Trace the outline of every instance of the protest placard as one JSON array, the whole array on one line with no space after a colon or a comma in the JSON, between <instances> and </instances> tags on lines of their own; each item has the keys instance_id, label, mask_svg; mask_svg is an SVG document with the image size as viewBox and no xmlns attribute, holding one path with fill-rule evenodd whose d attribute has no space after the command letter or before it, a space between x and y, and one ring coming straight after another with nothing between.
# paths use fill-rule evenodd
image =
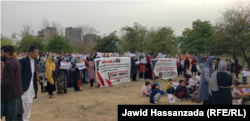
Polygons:
<instances>
[{"instance_id":1,"label":"protest placard","mask_svg":"<svg viewBox=\"0 0 250 121\"><path fill-rule=\"evenodd\" d=\"M79 70L81 70L87 67L85 67L85 62L80 62L75 64L77 65Z\"/></svg>"},{"instance_id":2,"label":"protest placard","mask_svg":"<svg viewBox=\"0 0 250 121\"><path fill-rule=\"evenodd\" d=\"M116 53L115 51L114 56L115 57L119 57L119 53Z\"/></svg>"},{"instance_id":3,"label":"protest placard","mask_svg":"<svg viewBox=\"0 0 250 121\"><path fill-rule=\"evenodd\" d=\"M140 61L138 61L134 63L137 65L140 64Z\"/></svg>"},{"instance_id":4,"label":"protest placard","mask_svg":"<svg viewBox=\"0 0 250 121\"><path fill-rule=\"evenodd\" d=\"M70 62L61 62L61 69L67 69L68 70L70 68L71 64Z\"/></svg>"},{"instance_id":5,"label":"protest placard","mask_svg":"<svg viewBox=\"0 0 250 121\"><path fill-rule=\"evenodd\" d=\"M147 62L146 58L145 56L142 60L141 58L141 64L146 64Z\"/></svg>"},{"instance_id":6,"label":"protest placard","mask_svg":"<svg viewBox=\"0 0 250 121\"><path fill-rule=\"evenodd\" d=\"M173 98L172 94L168 94L168 97L170 104L175 102L174 98Z\"/></svg>"},{"instance_id":7,"label":"protest placard","mask_svg":"<svg viewBox=\"0 0 250 121\"><path fill-rule=\"evenodd\" d=\"M162 56L162 53L158 53L158 55L161 59Z\"/></svg>"}]
</instances>

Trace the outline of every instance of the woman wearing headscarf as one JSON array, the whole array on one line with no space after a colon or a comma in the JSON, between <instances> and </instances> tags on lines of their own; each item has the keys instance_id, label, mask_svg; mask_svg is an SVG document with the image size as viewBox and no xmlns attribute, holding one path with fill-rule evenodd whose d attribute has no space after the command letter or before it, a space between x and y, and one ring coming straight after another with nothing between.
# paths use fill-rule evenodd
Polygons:
<instances>
[{"instance_id":1,"label":"woman wearing headscarf","mask_svg":"<svg viewBox=\"0 0 250 121\"><path fill-rule=\"evenodd\" d=\"M132 81L136 81L137 73L137 65L136 64L137 60L135 56L131 59L131 71L132 77Z\"/></svg>"},{"instance_id":2,"label":"woman wearing headscarf","mask_svg":"<svg viewBox=\"0 0 250 121\"><path fill-rule=\"evenodd\" d=\"M46 92L47 88L46 90L47 87L45 86L44 88L43 84L44 86L45 74L45 68L46 58L43 58L45 59L41 59L38 63L38 67L39 77L41 87L41 91L42 93Z\"/></svg>"},{"instance_id":3,"label":"woman wearing headscarf","mask_svg":"<svg viewBox=\"0 0 250 121\"><path fill-rule=\"evenodd\" d=\"M88 77L88 82L90 82L91 89L93 89L93 84L96 80L96 78L94 68L94 62L90 61L89 61L88 65L89 63Z\"/></svg>"},{"instance_id":4,"label":"woman wearing headscarf","mask_svg":"<svg viewBox=\"0 0 250 121\"><path fill-rule=\"evenodd\" d=\"M185 71L187 67L189 71L190 64L190 62L188 58L189 57L187 57L184 63L184 71ZM185 76L185 73L184 74Z\"/></svg>"},{"instance_id":5,"label":"woman wearing headscarf","mask_svg":"<svg viewBox=\"0 0 250 121\"><path fill-rule=\"evenodd\" d=\"M50 97L48 98L52 98L54 97L53 92L54 91L56 91L55 82L55 75L56 77L55 72L55 67L54 60L52 56L53 55L50 55L47 60L45 66L46 70L45 68L45 75L47 82L47 89Z\"/></svg>"},{"instance_id":6,"label":"woman wearing headscarf","mask_svg":"<svg viewBox=\"0 0 250 121\"><path fill-rule=\"evenodd\" d=\"M57 79L57 94L66 94L67 92L67 70L61 69L61 62L64 62L64 58L62 57L60 57L56 66L57 70L57 76L58 74Z\"/></svg>"},{"instance_id":7,"label":"woman wearing headscarf","mask_svg":"<svg viewBox=\"0 0 250 121\"><path fill-rule=\"evenodd\" d=\"M235 72L237 79L238 77L239 72L240 74L240 66L238 62L238 59L235 59Z\"/></svg>"},{"instance_id":8,"label":"woman wearing headscarf","mask_svg":"<svg viewBox=\"0 0 250 121\"><path fill-rule=\"evenodd\" d=\"M224 61L220 61L218 67L218 71L212 74L211 79L209 83L209 93L211 97L211 100L210 104L213 105L232 105L232 96L230 86L231 88L232 83L232 79L231 75L227 72L227 63Z\"/></svg>"},{"instance_id":9,"label":"woman wearing headscarf","mask_svg":"<svg viewBox=\"0 0 250 121\"><path fill-rule=\"evenodd\" d=\"M230 69L231 69L230 73L232 77L233 81L234 80L234 76L235 68L234 69L235 65L235 61L233 59L230 65Z\"/></svg>"},{"instance_id":10,"label":"woman wearing headscarf","mask_svg":"<svg viewBox=\"0 0 250 121\"><path fill-rule=\"evenodd\" d=\"M140 72L139 76L140 80L144 80L145 69L145 65L147 64L141 63L139 65L139 74ZM144 60L144 56L142 56L144 55L140 56L139 60L140 62L143 58Z\"/></svg>"},{"instance_id":11,"label":"woman wearing headscarf","mask_svg":"<svg viewBox=\"0 0 250 121\"><path fill-rule=\"evenodd\" d=\"M75 90L75 92L81 91L78 85L78 81L80 80L80 70L79 70L77 65L75 64L79 62L80 62L80 58L78 55L76 58L72 58L71 63L73 64L72 67L72 71L71 69L72 72L73 86Z\"/></svg>"},{"instance_id":12,"label":"woman wearing headscarf","mask_svg":"<svg viewBox=\"0 0 250 121\"><path fill-rule=\"evenodd\" d=\"M147 63L145 67L146 72L145 73L145 77L143 78L148 79L154 80L153 79L152 72L151 63L151 59L149 54L147 57L146 55Z\"/></svg>"},{"instance_id":13,"label":"woman wearing headscarf","mask_svg":"<svg viewBox=\"0 0 250 121\"><path fill-rule=\"evenodd\" d=\"M213 66L215 65L216 61L215 57L213 56L209 56L209 57L202 70L202 73L199 88L199 98L202 98L203 100L203 105L209 105L210 103L211 96L209 94L209 81L211 80L211 76L214 72Z\"/></svg>"},{"instance_id":14,"label":"woman wearing headscarf","mask_svg":"<svg viewBox=\"0 0 250 121\"><path fill-rule=\"evenodd\" d=\"M92 61L93 62L95 58L94 57L93 55L95 54L89 56L89 62Z\"/></svg>"},{"instance_id":15,"label":"woman wearing headscarf","mask_svg":"<svg viewBox=\"0 0 250 121\"><path fill-rule=\"evenodd\" d=\"M182 75L183 67L183 61L180 59L182 58L178 59L177 63L178 69L177 67L178 72L178 76Z\"/></svg>"},{"instance_id":16,"label":"woman wearing headscarf","mask_svg":"<svg viewBox=\"0 0 250 121\"><path fill-rule=\"evenodd\" d=\"M191 68L192 75L192 77L194 72L196 77L196 74L197 70L196 66L197 62L194 56L193 59L191 63L192 65L192 70Z\"/></svg>"}]
</instances>

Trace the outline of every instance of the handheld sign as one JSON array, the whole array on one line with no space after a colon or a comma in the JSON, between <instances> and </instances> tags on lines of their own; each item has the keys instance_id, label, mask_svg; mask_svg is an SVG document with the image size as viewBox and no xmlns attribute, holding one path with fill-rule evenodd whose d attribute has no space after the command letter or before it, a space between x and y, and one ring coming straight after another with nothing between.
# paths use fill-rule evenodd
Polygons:
<instances>
[{"instance_id":1,"label":"handheld sign","mask_svg":"<svg viewBox=\"0 0 250 121\"><path fill-rule=\"evenodd\" d=\"M179 84L178 82L173 82L174 88L175 90Z\"/></svg>"},{"instance_id":2,"label":"handheld sign","mask_svg":"<svg viewBox=\"0 0 250 121\"><path fill-rule=\"evenodd\" d=\"M175 102L174 98L173 98L172 94L168 94L168 97L170 104Z\"/></svg>"},{"instance_id":3,"label":"handheld sign","mask_svg":"<svg viewBox=\"0 0 250 121\"><path fill-rule=\"evenodd\" d=\"M70 62L61 62L61 69L67 69L68 70L70 68L71 64Z\"/></svg>"},{"instance_id":4,"label":"handheld sign","mask_svg":"<svg viewBox=\"0 0 250 121\"><path fill-rule=\"evenodd\" d=\"M148 63L147 62L146 58L145 56L142 60L141 58L141 63L144 64Z\"/></svg>"},{"instance_id":5,"label":"handheld sign","mask_svg":"<svg viewBox=\"0 0 250 121\"><path fill-rule=\"evenodd\" d=\"M77 65L79 70L81 70L87 67L85 67L85 62L80 62L75 64Z\"/></svg>"},{"instance_id":6,"label":"handheld sign","mask_svg":"<svg viewBox=\"0 0 250 121\"><path fill-rule=\"evenodd\" d=\"M158 55L161 59L162 56L162 53L158 53Z\"/></svg>"},{"instance_id":7,"label":"handheld sign","mask_svg":"<svg viewBox=\"0 0 250 121\"><path fill-rule=\"evenodd\" d=\"M236 105L241 105L242 101L242 99L238 99L237 101L236 99Z\"/></svg>"}]
</instances>

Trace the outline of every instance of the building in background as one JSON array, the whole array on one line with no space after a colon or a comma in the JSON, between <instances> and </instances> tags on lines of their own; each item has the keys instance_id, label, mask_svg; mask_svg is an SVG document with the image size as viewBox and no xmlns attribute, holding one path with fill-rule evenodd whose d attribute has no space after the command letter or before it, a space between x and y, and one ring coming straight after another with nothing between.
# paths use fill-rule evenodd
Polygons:
<instances>
[{"instance_id":1,"label":"building in background","mask_svg":"<svg viewBox=\"0 0 250 121\"><path fill-rule=\"evenodd\" d=\"M38 36L40 36L45 42L49 42L48 41L53 35L57 33L57 31L55 27L46 27L46 29L42 29L41 31L38 31Z\"/></svg>"},{"instance_id":2,"label":"building in background","mask_svg":"<svg viewBox=\"0 0 250 121\"><path fill-rule=\"evenodd\" d=\"M79 48L80 47L83 45L82 40L83 40L82 36L83 38L82 32L80 28L76 28L68 27L69 28L65 28L65 36L71 41L69 42Z\"/></svg>"}]
</instances>

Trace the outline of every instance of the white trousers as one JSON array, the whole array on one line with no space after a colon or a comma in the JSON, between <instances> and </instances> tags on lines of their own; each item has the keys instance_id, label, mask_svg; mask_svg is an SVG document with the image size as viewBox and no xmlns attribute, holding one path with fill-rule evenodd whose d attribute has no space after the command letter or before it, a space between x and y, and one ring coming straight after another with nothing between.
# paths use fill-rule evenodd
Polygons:
<instances>
[{"instance_id":1,"label":"white trousers","mask_svg":"<svg viewBox=\"0 0 250 121\"><path fill-rule=\"evenodd\" d=\"M24 111L23 116L23 121L29 121L31 113L31 111L32 103L23 103L23 107Z\"/></svg>"}]
</instances>

